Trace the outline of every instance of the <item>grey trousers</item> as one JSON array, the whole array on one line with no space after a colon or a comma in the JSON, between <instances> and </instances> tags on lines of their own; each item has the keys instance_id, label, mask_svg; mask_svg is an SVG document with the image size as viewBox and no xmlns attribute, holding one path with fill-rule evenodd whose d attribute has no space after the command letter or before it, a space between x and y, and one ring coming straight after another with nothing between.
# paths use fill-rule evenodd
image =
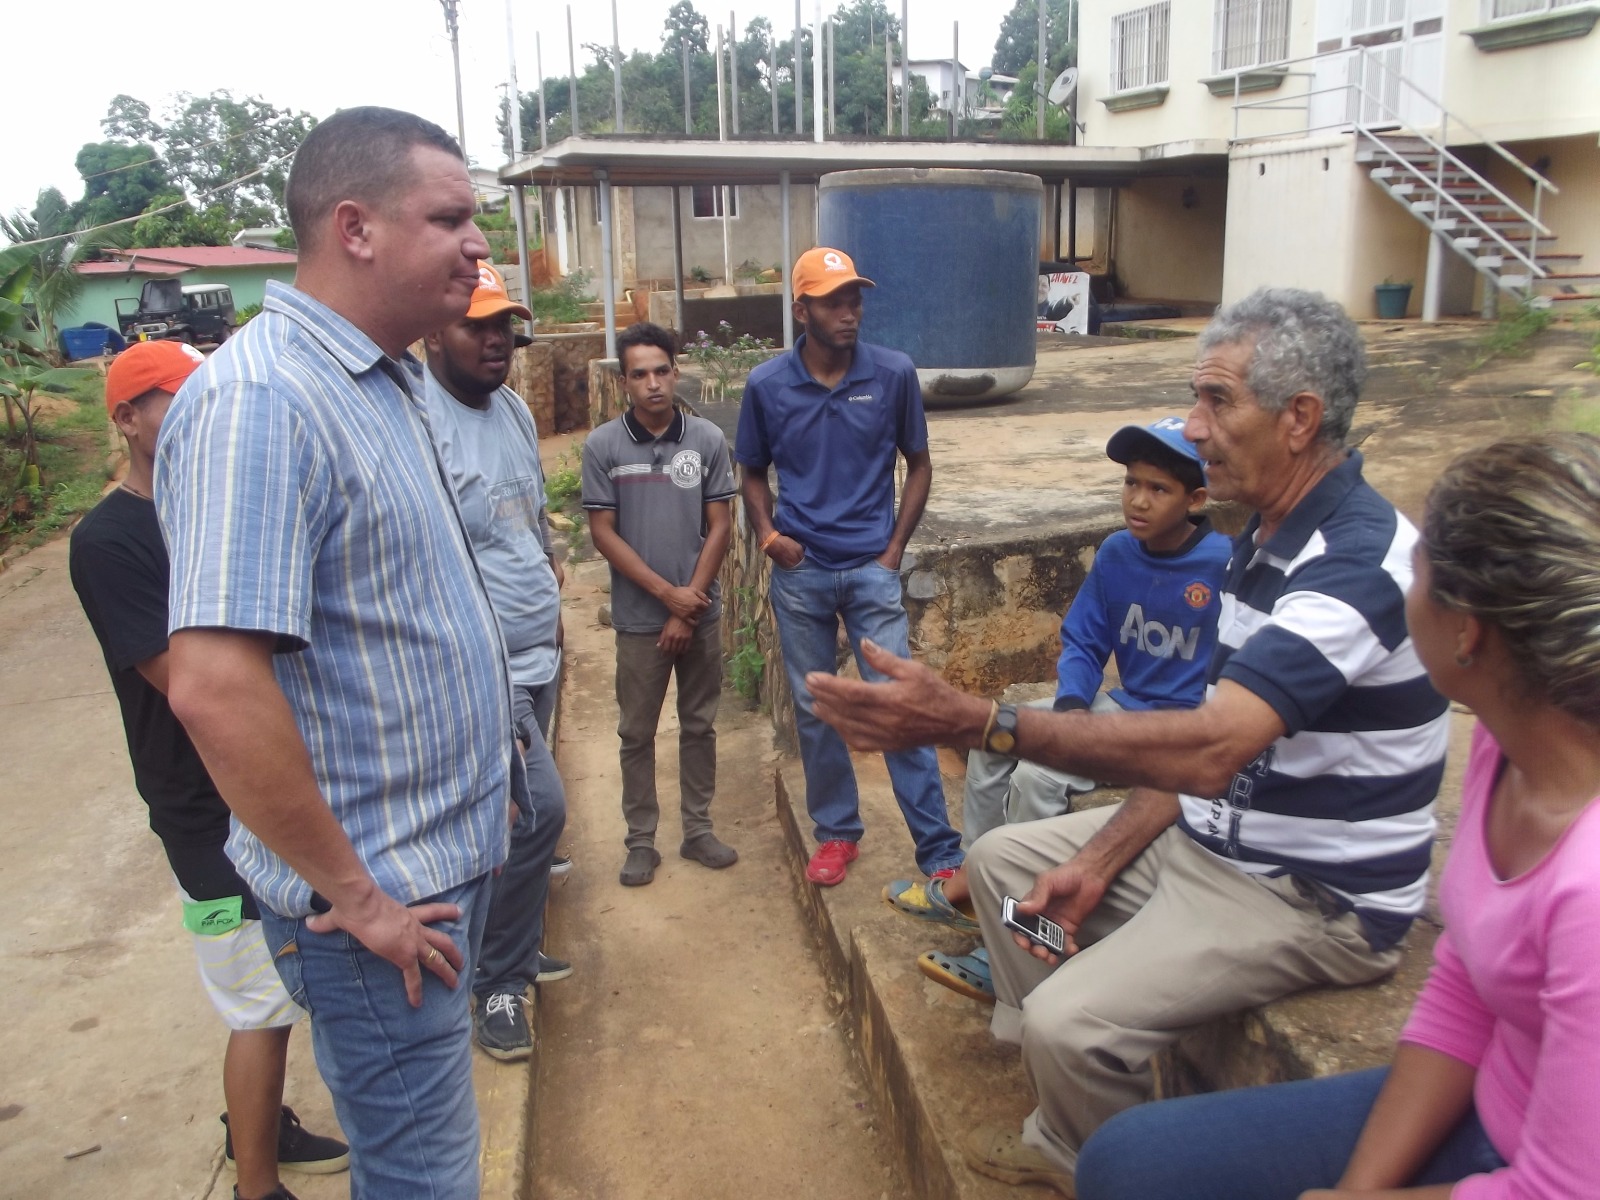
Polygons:
<instances>
[{"instance_id":1,"label":"grey trousers","mask_svg":"<svg viewBox=\"0 0 1600 1200\"><path fill-rule=\"evenodd\" d=\"M990 958L997 1000L991 1028L999 1039L1019 1043L1038 1106L1024 1124L1023 1139L1070 1173L1085 1139L1114 1114L1153 1097L1151 1059L1193 1026L1315 984L1359 985L1392 971L1401 951L1372 951L1354 914L1332 912L1292 878L1251 876L1203 850L1175 826L1166 830L1119 875L1077 934L1082 951L1054 969L1018 947L999 919L1002 896L1025 896L1039 873L1070 860L1121 806L1111 806L995 830L978 840L967 860L972 896Z\"/></svg>"},{"instance_id":2,"label":"grey trousers","mask_svg":"<svg viewBox=\"0 0 1600 1200\"><path fill-rule=\"evenodd\" d=\"M683 841L712 830L710 811L716 781L716 734L714 726L721 695L722 658L719 619L700 623L687 651L672 657L656 648L657 635L617 632L616 691L619 708L618 734L621 740L622 807L627 829L625 844L629 849L654 845L659 813L656 784L655 739L668 682L676 675L679 728L679 778Z\"/></svg>"},{"instance_id":3,"label":"grey trousers","mask_svg":"<svg viewBox=\"0 0 1600 1200\"><path fill-rule=\"evenodd\" d=\"M1063 815L1073 810L1073 797L1093 791L1098 784L1094 780L989 751L973 750L968 755L963 808L963 846L969 848L985 833L1004 824L1025 822ZM1105 692L1097 694L1090 712L1119 712L1124 710ZM1053 697L1028 702L1020 707L1048 710L1053 709Z\"/></svg>"}]
</instances>

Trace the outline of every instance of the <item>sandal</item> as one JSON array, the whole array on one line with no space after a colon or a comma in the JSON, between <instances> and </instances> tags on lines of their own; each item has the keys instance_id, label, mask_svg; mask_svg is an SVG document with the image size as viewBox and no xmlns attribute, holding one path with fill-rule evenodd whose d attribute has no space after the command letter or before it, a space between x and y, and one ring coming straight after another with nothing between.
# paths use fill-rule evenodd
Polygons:
<instances>
[{"instance_id":1,"label":"sandal","mask_svg":"<svg viewBox=\"0 0 1600 1200\"><path fill-rule=\"evenodd\" d=\"M951 956L938 951L925 952L917 958L917 967L923 974L938 983L968 998L986 1003L992 1003L996 1000L986 948L979 946L967 955Z\"/></svg>"},{"instance_id":2,"label":"sandal","mask_svg":"<svg viewBox=\"0 0 1600 1200\"><path fill-rule=\"evenodd\" d=\"M943 924L962 932L976 934L981 930L969 903L958 906L947 899L944 893L944 878L934 878L926 882L898 880L886 885L882 893L884 901L898 912L921 919Z\"/></svg>"}]
</instances>

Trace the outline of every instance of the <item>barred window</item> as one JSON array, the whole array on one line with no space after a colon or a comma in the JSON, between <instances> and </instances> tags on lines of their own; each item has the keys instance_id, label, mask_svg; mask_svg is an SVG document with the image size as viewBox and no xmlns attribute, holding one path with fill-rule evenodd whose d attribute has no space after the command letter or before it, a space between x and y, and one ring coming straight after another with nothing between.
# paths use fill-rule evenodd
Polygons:
<instances>
[{"instance_id":1,"label":"barred window","mask_svg":"<svg viewBox=\"0 0 1600 1200\"><path fill-rule=\"evenodd\" d=\"M1289 53L1290 0L1216 0L1214 24L1214 46L1213 69L1217 74L1245 69L1286 59Z\"/></svg>"},{"instance_id":2,"label":"barred window","mask_svg":"<svg viewBox=\"0 0 1600 1200\"><path fill-rule=\"evenodd\" d=\"M1111 31L1111 88L1113 92L1144 88L1167 82L1169 77L1170 0L1113 15Z\"/></svg>"},{"instance_id":3,"label":"barred window","mask_svg":"<svg viewBox=\"0 0 1600 1200\"><path fill-rule=\"evenodd\" d=\"M700 184L692 186L692 215L696 218L720 218L723 214L723 198L724 190L721 185ZM739 214L739 190L737 186L729 186L727 190L728 200L728 217L737 218Z\"/></svg>"}]
</instances>

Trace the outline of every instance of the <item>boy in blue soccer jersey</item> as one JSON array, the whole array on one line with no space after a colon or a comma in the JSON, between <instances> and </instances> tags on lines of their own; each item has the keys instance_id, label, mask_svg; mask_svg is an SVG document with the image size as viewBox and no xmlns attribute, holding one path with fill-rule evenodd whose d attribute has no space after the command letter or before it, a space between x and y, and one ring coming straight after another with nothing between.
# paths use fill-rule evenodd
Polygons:
<instances>
[{"instance_id":1,"label":"boy in blue soccer jersey","mask_svg":"<svg viewBox=\"0 0 1600 1200\"><path fill-rule=\"evenodd\" d=\"M1195 707L1204 697L1206 671L1215 641L1219 594L1230 554L1230 542L1201 513L1208 495L1196 448L1183 438L1184 419L1173 416L1146 427L1125 425L1108 440L1106 456L1126 466L1121 499L1125 527L1104 540L1062 623L1056 697L1034 702L1032 707L1103 712ZM1072 811L1074 796L1095 789L1096 781L980 749L969 752L964 803L964 846L1001 824L1038 820ZM884 900L901 912L976 933L964 870L945 880L895 881L884 888ZM982 951L976 956L924 955L918 962L929 976L969 994L988 994ZM1107 659L1116 661L1120 685L1101 691Z\"/></svg>"}]
</instances>

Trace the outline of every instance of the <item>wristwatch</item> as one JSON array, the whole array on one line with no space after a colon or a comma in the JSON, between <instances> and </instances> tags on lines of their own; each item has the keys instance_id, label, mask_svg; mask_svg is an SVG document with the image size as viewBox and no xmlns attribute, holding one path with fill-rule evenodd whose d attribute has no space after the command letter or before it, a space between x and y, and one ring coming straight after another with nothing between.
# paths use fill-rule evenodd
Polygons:
<instances>
[{"instance_id":1,"label":"wristwatch","mask_svg":"<svg viewBox=\"0 0 1600 1200\"><path fill-rule=\"evenodd\" d=\"M1017 708L1010 704L998 704L982 747L987 751L1002 754L1009 754L1013 751L1016 741L1017 719Z\"/></svg>"}]
</instances>

